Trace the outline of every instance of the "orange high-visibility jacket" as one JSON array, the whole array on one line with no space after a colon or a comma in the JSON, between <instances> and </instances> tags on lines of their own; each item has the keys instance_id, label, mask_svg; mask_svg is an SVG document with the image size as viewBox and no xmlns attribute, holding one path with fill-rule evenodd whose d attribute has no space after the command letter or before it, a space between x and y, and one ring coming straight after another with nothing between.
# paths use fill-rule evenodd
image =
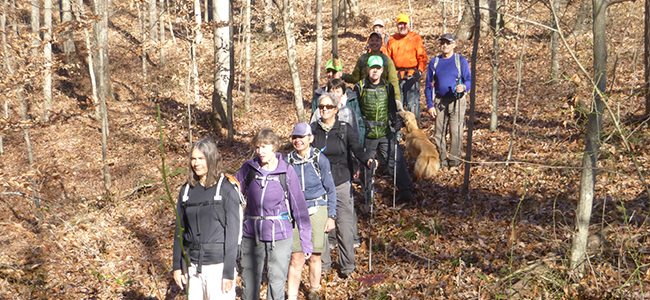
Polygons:
<instances>
[{"instance_id":1,"label":"orange high-visibility jacket","mask_svg":"<svg viewBox=\"0 0 650 300\"><path fill-rule=\"evenodd\" d=\"M411 31L403 38L398 32L390 37L387 48L387 54L393 61L397 70L399 79L406 78L412 75L416 68L425 74L428 60L426 52L423 46L423 42L421 36ZM409 69L406 74L401 74L405 72L400 70L400 69Z\"/></svg>"}]
</instances>

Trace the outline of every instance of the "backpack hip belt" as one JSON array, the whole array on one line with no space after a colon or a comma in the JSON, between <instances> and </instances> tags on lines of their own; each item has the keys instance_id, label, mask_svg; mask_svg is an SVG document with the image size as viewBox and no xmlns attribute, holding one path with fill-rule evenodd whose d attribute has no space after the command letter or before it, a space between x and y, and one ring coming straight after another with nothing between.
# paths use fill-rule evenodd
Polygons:
<instances>
[{"instance_id":1,"label":"backpack hip belt","mask_svg":"<svg viewBox=\"0 0 650 300\"><path fill-rule=\"evenodd\" d=\"M327 200L325 197L325 195L323 195L316 198L306 200L307 206L309 208L319 206L326 206L327 204Z\"/></svg>"},{"instance_id":2,"label":"backpack hip belt","mask_svg":"<svg viewBox=\"0 0 650 300\"><path fill-rule=\"evenodd\" d=\"M255 220L291 220L288 212L283 212L276 216L252 216L246 215L245 217L246 219Z\"/></svg>"},{"instance_id":3,"label":"backpack hip belt","mask_svg":"<svg viewBox=\"0 0 650 300\"><path fill-rule=\"evenodd\" d=\"M184 245L187 249L197 251L199 251L199 258L197 266L197 273L202 273L203 258L206 250L211 251L224 250L224 243L220 242L221 243L194 243L196 242L189 243L185 243L184 241Z\"/></svg>"},{"instance_id":4,"label":"backpack hip belt","mask_svg":"<svg viewBox=\"0 0 650 300\"><path fill-rule=\"evenodd\" d=\"M416 67L408 68L397 68L398 77L399 81L408 79L408 74L410 70L416 70L418 69L417 66Z\"/></svg>"}]
</instances>

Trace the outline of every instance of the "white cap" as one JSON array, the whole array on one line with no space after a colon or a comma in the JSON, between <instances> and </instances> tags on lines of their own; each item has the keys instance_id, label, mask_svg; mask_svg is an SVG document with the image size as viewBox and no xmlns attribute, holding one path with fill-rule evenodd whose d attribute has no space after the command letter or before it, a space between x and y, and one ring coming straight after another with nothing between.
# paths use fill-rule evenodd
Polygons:
<instances>
[{"instance_id":1,"label":"white cap","mask_svg":"<svg viewBox=\"0 0 650 300\"><path fill-rule=\"evenodd\" d=\"M379 25L383 27L384 27L384 24L382 20L380 19L379 19L375 21L373 25L373 27Z\"/></svg>"}]
</instances>

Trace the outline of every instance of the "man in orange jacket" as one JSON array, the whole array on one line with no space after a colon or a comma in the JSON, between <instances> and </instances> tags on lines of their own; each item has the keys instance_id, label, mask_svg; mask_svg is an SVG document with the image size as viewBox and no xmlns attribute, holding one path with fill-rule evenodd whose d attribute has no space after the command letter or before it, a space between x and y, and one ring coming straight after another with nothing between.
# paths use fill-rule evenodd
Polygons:
<instances>
[{"instance_id":1,"label":"man in orange jacket","mask_svg":"<svg viewBox=\"0 0 650 300\"><path fill-rule=\"evenodd\" d=\"M420 124L420 93L419 82L423 73L426 71L428 61L421 36L414 32L410 31L410 18L405 14L400 14L397 18L397 26L398 32L390 37L387 48L387 54L394 62L397 72L397 76L399 80L399 88L405 109L414 113Z\"/></svg>"}]
</instances>

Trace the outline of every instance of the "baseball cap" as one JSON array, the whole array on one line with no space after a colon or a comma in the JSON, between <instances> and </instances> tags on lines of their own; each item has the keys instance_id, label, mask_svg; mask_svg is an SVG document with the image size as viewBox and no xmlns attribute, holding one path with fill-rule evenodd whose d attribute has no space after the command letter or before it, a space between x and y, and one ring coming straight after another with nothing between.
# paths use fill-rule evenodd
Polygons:
<instances>
[{"instance_id":1,"label":"baseball cap","mask_svg":"<svg viewBox=\"0 0 650 300\"><path fill-rule=\"evenodd\" d=\"M312 135L312 132L310 126L306 123L302 122L295 125L292 134L291 132L291 136L305 136Z\"/></svg>"},{"instance_id":2,"label":"baseball cap","mask_svg":"<svg viewBox=\"0 0 650 300\"><path fill-rule=\"evenodd\" d=\"M439 40L446 40L452 42L456 41L455 40L455 38L453 34L449 33L445 33L440 36Z\"/></svg>"},{"instance_id":3,"label":"baseball cap","mask_svg":"<svg viewBox=\"0 0 650 300\"><path fill-rule=\"evenodd\" d=\"M342 64L340 60L341 59L337 59L338 64L339 65L335 66L334 61L334 59L330 59L327 63L325 69L332 69L336 71L341 71L342 69Z\"/></svg>"},{"instance_id":4,"label":"baseball cap","mask_svg":"<svg viewBox=\"0 0 650 300\"><path fill-rule=\"evenodd\" d=\"M408 23L410 22L410 18L405 14L401 14L397 16L397 23Z\"/></svg>"},{"instance_id":5,"label":"baseball cap","mask_svg":"<svg viewBox=\"0 0 650 300\"><path fill-rule=\"evenodd\" d=\"M374 55L370 57L368 61L368 67L379 66L383 67L383 60L381 56Z\"/></svg>"},{"instance_id":6,"label":"baseball cap","mask_svg":"<svg viewBox=\"0 0 650 300\"><path fill-rule=\"evenodd\" d=\"M380 34L376 32L372 32L369 36L368 39L373 38L371 37L376 36L381 39L381 35Z\"/></svg>"},{"instance_id":7,"label":"baseball cap","mask_svg":"<svg viewBox=\"0 0 650 300\"><path fill-rule=\"evenodd\" d=\"M384 27L384 24L382 20L380 19L379 19L375 21L373 25L373 27L378 25Z\"/></svg>"}]
</instances>

